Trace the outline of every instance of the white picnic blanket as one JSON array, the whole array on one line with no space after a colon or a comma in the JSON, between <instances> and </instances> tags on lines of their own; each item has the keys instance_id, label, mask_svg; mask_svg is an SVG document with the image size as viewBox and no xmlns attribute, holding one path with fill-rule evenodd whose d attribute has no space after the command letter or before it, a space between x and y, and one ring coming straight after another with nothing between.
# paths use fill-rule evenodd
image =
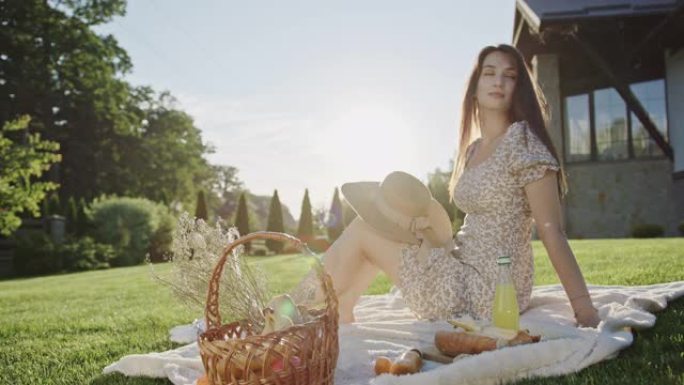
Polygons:
<instances>
[{"instance_id":1,"label":"white picnic blanket","mask_svg":"<svg viewBox=\"0 0 684 385\"><path fill-rule=\"evenodd\" d=\"M427 361L421 373L405 376L383 375L376 377L373 372L374 358L380 355L395 357L406 349L433 343L434 333L438 330L453 329L448 323L417 320L407 307L399 291L393 289L389 294L362 297L354 312L357 323L341 325L339 334L340 350L335 378L336 385L366 384L375 385L441 384L496 384L504 380L572 373L603 360L616 357L620 350L632 345L633 335L624 328L644 329L652 327L657 319L653 313L666 308L668 302L684 295L684 281L644 286L602 286L590 285L589 289L602 321L597 329L575 327L571 309L561 285L534 287L529 309L521 316L521 327L543 336L543 342L507 348L458 359L446 366ZM191 385L204 373L196 341L177 349L159 353L129 355L106 367L104 373L119 372L129 376L166 377L176 385ZM182 343L194 341L203 322L171 329L171 340Z\"/></svg>"}]
</instances>

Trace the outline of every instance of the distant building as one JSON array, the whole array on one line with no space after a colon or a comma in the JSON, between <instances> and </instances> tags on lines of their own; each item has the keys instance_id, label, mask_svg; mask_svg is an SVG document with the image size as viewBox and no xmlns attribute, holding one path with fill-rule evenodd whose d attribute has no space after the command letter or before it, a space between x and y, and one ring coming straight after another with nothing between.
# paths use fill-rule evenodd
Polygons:
<instances>
[{"instance_id":1,"label":"distant building","mask_svg":"<svg viewBox=\"0 0 684 385\"><path fill-rule=\"evenodd\" d=\"M678 225L684 222L684 0L662 0L620 1L616 0L516 0L513 45L523 52L546 96L552 116L550 134L565 164L569 178L569 193L565 206L568 237L580 238L622 237L630 235L633 227L643 224L656 224L663 227L667 236L679 236Z\"/></svg>"}]
</instances>

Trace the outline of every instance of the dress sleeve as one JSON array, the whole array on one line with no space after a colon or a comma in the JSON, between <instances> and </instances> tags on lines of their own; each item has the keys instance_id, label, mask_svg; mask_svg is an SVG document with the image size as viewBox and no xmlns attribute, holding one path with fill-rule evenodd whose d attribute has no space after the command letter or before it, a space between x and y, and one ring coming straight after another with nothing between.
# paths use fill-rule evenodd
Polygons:
<instances>
[{"instance_id":1,"label":"dress sleeve","mask_svg":"<svg viewBox=\"0 0 684 385\"><path fill-rule=\"evenodd\" d=\"M556 171L560 170L558 162L553 156L546 146L529 128L526 123L521 123L512 134L513 145L511 146L510 171L519 186L522 187L543 177L547 171Z\"/></svg>"}]
</instances>

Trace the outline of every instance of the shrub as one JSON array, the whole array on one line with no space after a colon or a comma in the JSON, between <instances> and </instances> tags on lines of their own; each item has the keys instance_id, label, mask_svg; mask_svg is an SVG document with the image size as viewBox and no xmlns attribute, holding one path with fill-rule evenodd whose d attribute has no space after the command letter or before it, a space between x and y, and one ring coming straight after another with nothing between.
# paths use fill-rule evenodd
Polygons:
<instances>
[{"instance_id":1,"label":"shrub","mask_svg":"<svg viewBox=\"0 0 684 385\"><path fill-rule=\"evenodd\" d=\"M175 218L168 209L161 205L159 214L160 216L159 226L150 240L149 253L149 258L151 262L160 262L169 260L173 257L172 254L171 247L173 240L173 234L177 224Z\"/></svg>"},{"instance_id":2,"label":"shrub","mask_svg":"<svg viewBox=\"0 0 684 385\"><path fill-rule=\"evenodd\" d=\"M281 252L281 254L298 254L301 252L300 251L297 247L293 245L288 243L283 248Z\"/></svg>"},{"instance_id":3,"label":"shrub","mask_svg":"<svg viewBox=\"0 0 684 385\"><path fill-rule=\"evenodd\" d=\"M95 239L99 242L113 246L117 255L112 264L116 266L127 266L139 264L145 261L146 255L151 249L157 256L170 249L170 243L169 228L174 229L166 216L169 210L164 206L144 198L116 197L97 199L92 205L92 216L95 227Z\"/></svg>"},{"instance_id":4,"label":"shrub","mask_svg":"<svg viewBox=\"0 0 684 385\"><path fill-rule=\"evenodd\" d=\"M252 250L252 255L255 256L266 256L267 254L267 250L262 248L257 248Z\"/></svg>"},{"instance_id":5,"label":"shrub","mask_svg":"<svg viewBox=\"0 0 684 385\"><path fill-rule=\"evenodd\" d=\"M109 245L96 243L92 238L88 237L77 239L71 239L66 243L59 245L55 244L47 233L40 231L33 231L20 235L17 239L17 245L14 258L14 265L17 275L26 276L52 274L64 271L80 271L109 268L111 262L116 256L114 249Z\"/></svg>"},{"instance_id":6,"label":"shrub","mask_svg":"<svg viewBox=\"0 0 684 385\"><path fill-rule=\"evenodd\" d=\"M664 227L656 224L640 224L634 226L632 230L632 237L637 238L651 238L660 237L664 235Z\"/></svg>"},{"instance_id":7,"label":"shrub","mask_svg":"<svg viewBox=\"0 0 684 385\"><path fill-rule=\"evenodd\" d=\"M61 255L56 252L56 247L46 233L42 231L31 231L17 237L17 245L14 254L14 266L16 274L22 276L50 274L58 272L62 269L62 264Z\"/></svg>"},{"instance_id":8,"label":"shrub","mask_svg":"<svg viewBox=\"0 0 684 385\"><path fill-rule=\"evenodd\" d=\"M680 232L680 235L684 236L684 222L680 223L678 227L678 231Z\"/></svg>"},{"instance_id":9,"label":"shrub","mask_svg":"<svg viewBox=\"0 0 684 385\"><path fill-rule=\"evenodd\" d=\"M109 268L112 260L116 257L116 253L114 249L111 245L96 243L92 237L84 237L79 239L75 239L58 247L57 251L62 261L64 269L68 271L82 271Z\"/></svg>"}]
</instances>

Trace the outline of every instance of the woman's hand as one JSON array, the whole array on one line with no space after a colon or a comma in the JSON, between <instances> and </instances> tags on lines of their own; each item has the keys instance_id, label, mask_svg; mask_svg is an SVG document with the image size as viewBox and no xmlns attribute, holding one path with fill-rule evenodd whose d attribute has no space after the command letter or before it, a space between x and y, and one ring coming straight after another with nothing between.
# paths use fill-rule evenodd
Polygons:
<instances>
[{"instance_id":1,"label":"woman's hand","mask_svg":"<svg viewBox=\"0 0 684 385\"><path fill-rule=\"evenodd\" d=\"M575 311L575 317L577 322L579 326L583 327L587 327L596 328L601 320L598 315L597 309L592 306L587 306L579 309Z\"/></svg>"}]
</instances>

